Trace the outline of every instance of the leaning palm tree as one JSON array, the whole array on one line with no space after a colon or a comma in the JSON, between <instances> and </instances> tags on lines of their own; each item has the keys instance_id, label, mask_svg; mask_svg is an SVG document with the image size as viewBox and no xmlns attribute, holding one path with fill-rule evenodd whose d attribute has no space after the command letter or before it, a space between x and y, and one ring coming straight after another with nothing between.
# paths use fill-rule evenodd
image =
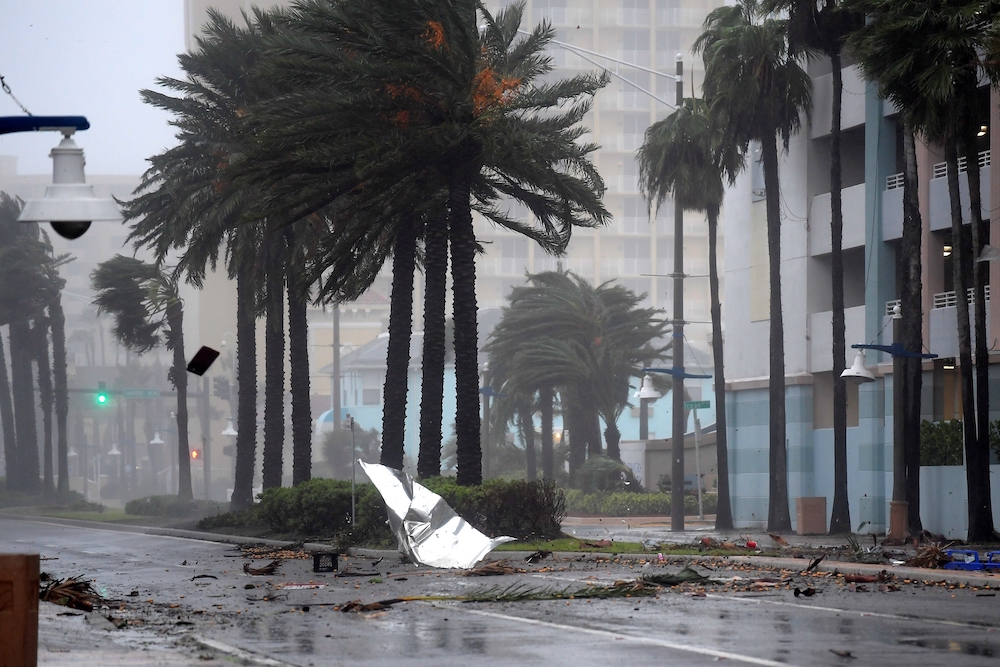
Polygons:
<instances>
[{"instance_id":1,"label":"leaning palm tree","mask_svg":"<svg viewBox=\"0 0 1000 667\"><path fill-rule=\"evenodd\" d=\"M836 534L851 533L850 510L848 496L847 445L847 402L846 379L841 376L846 366L846 329L844 303L843 235L841 134L843 94L842 55L847 37L863 24L863 15L852 2L841 0L765 0L766 9L788 12L789 43L793 51L800 51L811 57L821 54L830 60L832 85L830 148L832 326L833 429L834 441L834 493L829 533Z\"/></svg>"},{"instance_id":2,"label":"leaning palm tree","mask_svg":"<svg viewBox=\"0 0 1000 667\"><path fill-rule=\"evenodd\" d=\"M187 381L183 329L183 304L179 294L179 286L172 274L159 266L121 255L117 255L111 259L101 263L91 274L92 287L96 293L93 302L100 314L107 313L113 316L115 323L112 333L121 345L139 354L145 353L162 343L172 352L172 363L168 372L168 379L175 386L177 395L176 416L178 435L178 498L193 499L191 478L188 430Z\"/></svg>"},{"instance_id":3,"label":"leaning palm tree","mask_svg":"<svg viewBox=\"0 0 1000 667\"><path fill-rule=\"evenodd\" d=\"M707 214L709 249L709 269L712 327L712 341L715 377L716 431L718 463L718 506L716 528L722 530L733 529L729 484L724 359L717 243L718 219L724 194L723 176L733 179L740 168L739 159L732 145L721 145L722 132L711 124L704 101L686 97L681 107L665 119L654 124L647 129L644 142L638 152L641 189L650 205L661 206L668 197L676 198L685 210L703 211Z\"/></svg>"},{"instance_id":4,"label":"leaning palm tree","mask_svg":"<svg viewBox=\"0 0 1000 667\"><path fill-rule=\"evenodd\" d=\"M979 81L988 77L995 86L1000 80L1000 63L991 55L996 45L996 4L987 0L953 3L888 2L869 0L858 4L872 19L850 39L866 77L879 85L880 93L898 107L905 130L943 145L951 204L953 260L963 411L970 540L993 539L994 529L988 476L989 442L989 389L983 291L986 270L974 261L985 239L980 205L978 153L975 140L981 111L975 103ZM972 257L965 246L959 183L959 151L966 154L971 209ZM907 461L907 499L912 507L919 507L919 452L915 447ZM967 288L971 272L975 272L974 295L977 310L975 384ZM903 317L914 318L904 333L904 344L910 349L919 349L919 309L911 314L904 300ZM920 396L907 396L907 423L916 423ZM919 513L910 512L910 531L920 531ZM919 366L915 360L906 375L919 381ZM911 268L906 279L919 282L919 271ZM907 247L904 227L904 253L912 249ZM907 154L913 150L907 137ZM890 42L883 41L890 32L893 36ZM921 49L908 48L920 43Z\"/></svg>"},{"instance_id":5,"label":"leaning palm tree","mask_svg":"<svg viewBox=\"0 0 1000 667\"><path fill-rule=\"evenodd\" d=\"M345 196L360 185L378 193L403 183L410 191L402 200L410 210L430 193L444 192L440 210L447 212L454 308L459 482L466 485L481 481L479 433L475 273L476 242L472 222L472 206L480 207L493 221L525 234L557 252L564 250L573 226L602 224L608 216L599 199L604 185L587 157L596 147L576 140L584 133L577 124L589 108L588 98L607 81L603 76L581 76L548 85L540 81L552 68L542 51L554 34L546 24L522 38L517 34L524 5L516 4L492 17L471 0L451 3L350 1L345 3L301 2L287 25L294 40L284 45L276 59L279 76L294 92L261 105L257 118L260 155L247 161L259 182L266 182L274 207L309 213ZM524 202L535 217L531 224L515 221L494 205L501 196ZM383 220L401 220L408 209L396 201ZM479 16L487 27L480 37Z\"/></svg>"},{"instance_id":6,"label":"leaning palm tree","mask_svg":"<svg viewBox=\"0 0 1000 667\"><path fill-rule=\"evenodd\" d=\"M787 468L783 323L781 296L780 205L777 138L781 138L786 150L791 135L799 129L803 113L811 103L811 81L788 48L786 21L761 14L756 0L745 0L738 4L713 10L706 19L703 33L695 43L695 50L703 54L705 65L704 95L712 123L723 130L722 144L732 145L745 156L752 141L760 144L764 172L770 288L769 377L769 491L768 528L774 531L791 530L787 488Z\"/></svg>"}]
</instances>

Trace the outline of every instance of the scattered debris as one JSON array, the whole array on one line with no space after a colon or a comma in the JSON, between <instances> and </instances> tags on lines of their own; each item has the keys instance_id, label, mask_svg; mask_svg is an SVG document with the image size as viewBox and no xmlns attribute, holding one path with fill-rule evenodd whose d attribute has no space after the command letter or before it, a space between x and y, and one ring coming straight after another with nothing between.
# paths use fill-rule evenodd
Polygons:
<instances>
[{"instance_id":1,"label":"scattered debris","mask_svg":"<svg viewBox=\"0 0 1000 667\"><path fill-rule=\"evenodd\" d=\"M276 558L266 565L259 567L253 567L248 563L244 563L243 568L244 573L254 576L271 576L275 574L282 562L282 559Z\"/></svg>"},{"instance_id":2,"label":"scattered debris","mask_svg":"<svg viewBox=\"0 0 1000 667\"><path fill-rule=\"evenodd\" d=\"M793 592L795 597L805 596L806 597L810 597L814 596L818 591L814 588L810 587L805 589L801 589L796 587Z\"/></svg>"},{"instance_id":3,"label":"scattered debris","mask_svg":"<svg viewBox=\"0 0 1000 667\"><path fill-rule=\"evenodd\" d=\"M825 557L825 555L822 555L812 560L808 567L803 572L810 572L815 570Z\"/></svg>"},{"instance_id":4,"label":"scattered debris","mask_svg":"<svg viewBox=\"0 0 1000 667\"><path fill-rule=\"evenodd\" d=\"M479 567L471 569L465 572L462 576L496 576L508 574L523 573L527 571L522 568L518 568L511 565L509 559L496 560L484 564Z\"/></svg>"},{"instance_id":5,"label":"scattered debris","mask_svg":"<svg viewBox=\"0 0 1000 667\"><path fill-rule=\"evenodd\" d=\"M843 574L844 580L848 583L884 583L889 581L895 576L884 570L875 575L851 574Z\"/></svg>"},{"instance_id":6,"label":"scattered debris","mask_svg":"<svg viewBox=\"0 0 1000 667\"><path fill-rule=\"evenodd\" d=\"M92 611L95 604L101 602L102 598L94 589L89 581L79 577L69 577L65 579L56 579L43 572L40 577L40 581L45 582L39 593L39 599L57 604L84 611Z\"/></svg>"},{"instance_id":7,"label":"scattered debris","mask_svg":"<svg viewBox=\"0 0 1000 667\"><path fill-rule=\"evenodd\" d=\"M199 574L201 575L196 575L191 578L192 581L199 579L207 579L205 578L214 579L218 580L218 577L214 575L206 574Z\"/></svg>"},{"instance_id":8,"label":"scattered debris","mask_svg":"<svg viewBox=\"0 0 1000 667\"><path fill-rule=\"evenodd\" d=\"M842 651L834 649L829 649L831 653L832 653L840 657L851 659L857 659L850 651Z\"/></svg>"},{"instance_id":9,"label":"scattered debris","mask_svg":"<svg viewBox=\"0 0 1000 667\"><path fill-rule=\"evenodd\" d=\"M643 581L661 586L675 586L679 584L690 583L706 583L711 580L706 576L702 575L690 567L685 567L680 572L673 574L659 574L645 575L642 579Z\"/></svg>"},{"instance_id":10,"label":"scattered debris","mask_svg":"<svg viewBox=\"0 0 1000 667\"><path fill-rule=\"evenodd\" d=\"M310 582L306 583L280 583L275 586L276 589L281 590L295 590L318 589L326 588L328 584L321 583Z\"/></svg>"},{"instance_id":11,"label":"scattered debris","mask_svg":"<svg viewBox=\"0 0 1000 667\"><path fill-rule=\"evenodd\" d=\"M607 548L611 546L613 541L607 540L588 541L580 540L580 548Z\"/></svg>"},{"instance_id":12,"label":"scattered debris","mask_svg":"<svg viewBox=\"0 0 1000 667\"><path fill-rule=\"evenodd\" d=\"M951 546L951 543L945 545L935 542L919 548L916 555L904 562L904 566L910 567L929 568L934 569L942 567L947 563L951 562L951 558L946 555L946 549Z\"/></svg>"},{"instance_id":13,"label":"scattered debris","mask_svg":"<svg viewBox=\"0 0 1000 667\"><path fill-rule=\"evenodd\" d=\"M267 559L294 560L308 560L313 558L313 554L302 549L289 547L277 548L273 546L256 544L257 545L242 545L239 547L242 557L255 560Z\"/></svg>"},{"instance_id":14,"label":"scattered debris","mask_svg":"<svg viewBox=\"0 0 1000 667\"><path fill-rule=\"evenodd\" d=\"M537 563L541 561L550 556L553 552L546 550L538 550L526 556L525 561L532 564Z\"/></svg>"},{"instance_id":15,"label":"scattered debris","mask_svg":"<svg viewBox=\"0 0 1000 667\"><path fill-rule=\"evenodd\" d=\"M783 538L780 535L772 533L768 533L769 537L777 544L783 546L788 546L789 543Z\"/></svg>"}]
</instances>

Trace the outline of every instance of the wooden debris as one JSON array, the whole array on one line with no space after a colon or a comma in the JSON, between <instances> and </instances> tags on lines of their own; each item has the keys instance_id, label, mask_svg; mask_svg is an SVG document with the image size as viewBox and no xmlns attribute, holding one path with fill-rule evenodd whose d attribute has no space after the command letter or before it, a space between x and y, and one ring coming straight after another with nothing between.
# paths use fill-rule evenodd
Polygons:
<instances>
[{"instance_id":1,"label":"wooden debris","mask_svg":"<svg viewBox=\"0 0 1000 667\"><path fill-rule=\"evenodd\" d=\"M525 559L526 562L534 564L539 562L550 556L553 552L546 550L539 550L528 555Z\"/></svg>"},{"instance_id":2,"label":"wooden debris","mask_svg":"<svg viewBox=\"0 0 1000 667\"><path fill-rule=\"evenodd\" d=\"M783 538L780 535L772 533L768 533L769 537L775 542L779 545L784 546L788 546L789 543Z\"/></svg>"},{"instance_id":3,"label":"wooden debris","mask_svg":"<svg viewBox=\"0 0 1000 667\"><path fill-rule=\"evenodd\" d=\"M70 577L61 580L53 578L43 572L40 578L45 583L40 590L39 599L57 604L84 611L92 611L95 604L100 602L102 598L93 588L90 581L80 578Z\"/></svg>"},{"instance_id":4,"label":"wooden debris","mask_svg":"<svg viewBox=\"0 0 1000 667\"><path fill-rule=\"evenodd\" d=\"M919 548L916 555L904 562L904 566L936 569L951 561L951 558L946 555L946 550L951 544L944 545L940 543L932 543L920 548Z\"/></svg>"},{"instance_id":5,"label":"wooden debris","mask_svg":"<svg viewBox=\"0 0 1000 667\"><path fill-rule=\"evenodd\" d=\"M274 559L269 564L259 567L253 567L248 563L244 563L243 568L244 573L254 576L271 576L275 574L282 561L281 559Z\"/></svg>"},{"instance_id":6,"label":"wooden debris","mask_svg":"<svg viewBox=\"0 0 1000 667\"><path fill-rule=\"evenodd\" d=\"M500 560L486 563L477 568L466 571L463 576L498 576L502 575L527 572L522 568L517 568L511 565L508 559Z\"/></svg>"}]
</instances>

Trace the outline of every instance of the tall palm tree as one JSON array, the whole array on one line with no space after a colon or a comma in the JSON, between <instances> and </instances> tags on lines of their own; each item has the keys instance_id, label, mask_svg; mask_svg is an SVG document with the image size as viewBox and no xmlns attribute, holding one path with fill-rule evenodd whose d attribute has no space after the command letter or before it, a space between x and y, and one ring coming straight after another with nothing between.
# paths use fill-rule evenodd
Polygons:
<instances>
[{"instance_id":1,"label":"tall palm tree","mask_svg":"<svg viewBox=\"0 0 1000 667\"><path fill-rule=\"evenodd\" d=\"M183 330L183 304L180 298L178 281L160 266L118 254L111 259L101 263L91 274L91 281L95 294L93 302L98 308L98 312L111 314L115 322L113 334L121 345L139 354L145 353L163 342L172 353L172 362L168 372L168 379L176 388L177 398L175 413L178 433L178 498L193 499L191 479L187 399L187 377Z\"/></svg>"},{"instance_id":2,"label":"tall palm tree","mask_svg":"<svg viewBox=\"0 0 1000 667\"><path fill-rule=\"evenodd\" d=\"M834 492L830 528L830 534L851 533L847 464L847 402L846 379L841 377L846 365L846 330L844 302L842 180L841 127L843 89L842 56L846 38L863 23L863 14L855 9L852 3L844 0L766 0L766 10L788 12L789 42L793 51L799 51L810 57L820 54L830 59L832 85L830 144L832 331L833 424L834 446Z\"/></svg>"},{"instance_id":3,"label":"tall palm tree","mask_svg":"<svg viewBox=\"0 0 1000 667\"><path fill-rule=\"evenodd\" d=\"M760 142L764 176L769 260L770 310L769 355L769 478L768 528L773 531L791 530L787 488L787 467L783 323L781 301L780 205L777 140L779 135L786 150L791 135L800 128L802 114L811 104L811 81L789 50L787 39L787 21L761 14L756 0L745 0L739 4L714 9L706 19L703 33L695 43L695 50L703 54L705 65L704 95L713 124L724 130L722 144L733 145L745 156L751 142Z\"/></svg>"},{"instance_id":4,"label":"tall palm tree","mask_svg":"<svg viewBox=\"0 0 1000 667\"><path fill-rule=\"evenodd\" d=\"M705 211L707 217L709 236L709 268L714 368L715 374L716 433L718 458L718 506L715 528L722 530L733 529L729 482L723 336L717 250L718 218L724 195L723 175L733 180L740 168L740 161L732 145L720 145L722 132L711 124L704 101L686 97L681 107L665 119L654 124L647 129L644 142L638 152L641 189L650 205L661 206L668 197L676 198L685 210Z\"/></svg>"},{"instance_id":5,"label":"tall palm tree","mask_svg":"<svg viewBox=\"0 0 1000 667\"><path fill-rule=\"evenodd\" d=\"M985 335L985 307L981 288L986 276L974 261L984 238L980 209L978 156L974 136L980 126L975 101L980 78L987 77L995 86L1000 80L1000 63L989 56L995 44L996 3L986 0L955 3L888 2L883 0L864 0L858 5L870 18L849 40L865 76L878 84L881 95L895 103L908 136L904 148L909 160L914 133L943 145L948 169L948 186L951 202L953 259L963 411L970 540L993 539L994 532L988 476L989 442L988 353ZM919 287L904 291L903 315L904 319L904 344L910 349L919 349ZM971 205L972 254L965 245L958 177L958 151L966 152ZM974 270L977 311L976 352L978 386L974 386L972 346L967 298L968 277ZM919 507L919 453L914 446L907 456L907 499L911 508ZM920 393L911 392L907 399L910 437L915 434ZM911 362L906 376L919 384L920 372L916 360ZM921 529L918 511L910 511L910 532ZM915 188L910 195L904 194L904 212L915 207ZM910 264L906 279L919 281L919 270ZM914 243L908 244L904 226L903 253L910 253ZM916 169L907 162L907 181L916 176Z\"/></svg>"},{"instance_id":6,"label":"tall palm tree","mask_svg":"<svg viewBox=\"0 0 1000 667\"><path fill-rule=\"evenodd\" d=\"M552 65L540 52L552 37L551 28L543 25L522 39L517 32L524 5L515 5L494 16L481 13L487 27L480 38L476 3L469 0L448 4L414 1L382 2L299 3L288 25L295 39L282 48L276 69L292 93L263 104L259 113L261 158L249 161L275 200L297 211L318 210L354 189L360 180L376 192L402 182L412 188L402 204L424 200L428 192L446 192L454 303L459 481L467 485L481 480L474 256L477 248L472 226L471 207L480 206L492 220L534 238L557 252L565 248L572 226L601 224L608 216L598 198L604 184L586 158L595 146L576 142L582 132L575 126L589 107L586 101L559 110L563 102L584 100L605 83L605 77L583 76L552 84L539 83ZM524 202L535 216L532 225L513 220L492 205L500 195ZM403 221L403 205L396 201L384 221ZM293 153L284 149L289 145L303 146ZM535 111L553 111L542 120Z\"/></svg>"}]
</instances>

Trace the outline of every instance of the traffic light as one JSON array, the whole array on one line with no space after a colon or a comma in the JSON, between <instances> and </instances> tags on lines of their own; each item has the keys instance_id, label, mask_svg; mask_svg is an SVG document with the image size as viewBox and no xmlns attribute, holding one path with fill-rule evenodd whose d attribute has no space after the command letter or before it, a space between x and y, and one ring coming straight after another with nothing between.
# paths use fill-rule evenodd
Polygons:
<instances>
[{"instance_id":1,"label":"traffic light","mask_svg":"<svg viewBox=\"0 0 1000 667\"><path fill-rule=\"evenodd\" d=\"M107 404L109 399L108 394L106 388L106 383L102 381L103 382L98 382L98 387L96 395L96 401L99 405L103 405Z\"/></svg>"},{"instance_id":2,"label":"traffic light","mask_svg":"<svg viewBox=\"0 0 1000 667\"><path fill-rule=\"evenodd\" d=\"M230 397L230 382L228 378L224 376L215 376L213 379L213 395L227 401Z\"/></svg>"},{"instance_id":3,"label":"traffic light","mask_svg":"<svg viewBox=\"0 0 1000 667\"><path fill-rule=\"evenodd\" d=\"M191 459L196 461L202 459L202 449L192 449L190 453Z\"/></svg>"}]
</instances>

